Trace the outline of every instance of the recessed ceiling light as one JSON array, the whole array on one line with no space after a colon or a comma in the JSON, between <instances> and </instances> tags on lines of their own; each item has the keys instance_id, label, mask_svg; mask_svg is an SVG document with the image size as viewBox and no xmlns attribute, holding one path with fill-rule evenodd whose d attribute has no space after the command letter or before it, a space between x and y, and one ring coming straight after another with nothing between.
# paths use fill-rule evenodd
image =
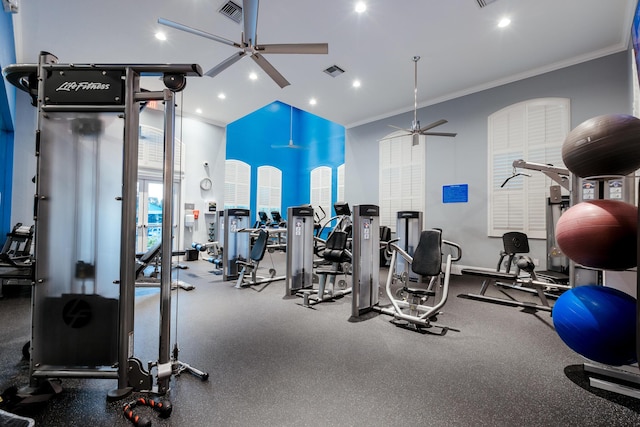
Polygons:
<instances>
[{"instance_id":1,"label":"recessed ceiling light","mask_svg":"<svg viewBox=\"0 0 640 427\"><path fill-rule=\"evenodd\" d=\"M252 71L249 75L249 78L252 80L257 80L258 76L257 73L253 72Z\"/></svg>"},{"instance_id":2,"label":"recessed ceiling light","mask_svg":"<svg viewBox=\"0 0 640 427\"><path fill-rule=\"evenodd\" d=\"M219 93L218 96L218 98L222 100L225 99L226 99L226 95L223 93Z\"/></svg>"},{"instance_id":3,"label":"recessed ceiling light","mask_svg":"<svg viewBox=\"0 0 640 427\"><path fill-rule=\"evenodd\" d=\"M352 85L354 88L358 88L362 85L361 84L360 80L354 80L352 84Z\"/></svg>"},{"instance_id":4,"label":"recessed ceiling light","mask_svg":"<svg viewBox=\"0 0 640 427\"><path fill-rule=\"evenodd\" d=\"M317 103L316 99L315 98L311 98L309 102L310 105L316 105Z\"/></svg>"},{"instance_id":5,"label":"recessed ceiling light","mask_svg":"<svg viewBox=\"0 0 640 427\"><path fill-rule=\"evenodd\" d=\"M367 10L366 9L367 7L365 2L364 1L360 1L356 3L355 7L355 11L358 13L362 13Z\"/></svg>"},{"instance_id":6,"label":"recessed ceiling light","mask_svg":"<svg viewBox=\"0 0 640 427\"><path fill-rule=\"evenodd\" d=\"M498 24L498 27L502 28L506 27L510 25L511 21L509 18L505 17L501 19Z\"/></svg>"},{"instance_id":7,"label":"recessed ceiling light","mask_svg":"<svg viewBox=\"0 0 640 427\"><path fill-rule=\"evenodd\" d=\"M155 33L156 40L157 39L163 41L167 40L166 34L163 32L159 31Z\"/></svg>"},{"instance_id":8,"label":"recessed ceiling light","mask_svg":"<svg viewBox=\"0 0 640 427\"><path fill-rule=\"evenodd\" d=\"M195 110L197 114L202 114L202 109L198 108Z\"/></svg>"}]
</instances>

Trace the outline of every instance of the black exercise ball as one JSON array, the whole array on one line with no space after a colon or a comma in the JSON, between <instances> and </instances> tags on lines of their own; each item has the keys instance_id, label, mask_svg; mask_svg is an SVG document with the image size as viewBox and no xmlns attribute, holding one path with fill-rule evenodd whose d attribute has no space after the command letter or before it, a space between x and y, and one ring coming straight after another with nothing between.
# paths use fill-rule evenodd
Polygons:
<instances>
[{"instance_id":1,"label":"black exercise ball","mask_svg":"<svg viewBox=\"0 0 640 427\"><path fill-rule=\"evenodd\" d=\"M640 168L640 119L633 116L621 114L610 114L595 117L585 121L572 130L567 136L562 147L562 154L563 162L570 171L581 178L603 176L626 175Z\"/></svg>"}]
</instances>

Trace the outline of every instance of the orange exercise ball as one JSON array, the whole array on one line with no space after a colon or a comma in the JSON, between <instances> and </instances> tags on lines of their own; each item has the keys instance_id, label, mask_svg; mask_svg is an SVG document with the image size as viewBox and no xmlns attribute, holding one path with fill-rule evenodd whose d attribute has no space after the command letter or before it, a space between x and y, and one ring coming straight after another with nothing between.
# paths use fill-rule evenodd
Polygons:
<instances>
[{"instance_id":1,"label":"orange exercise ball","mask_svg":"<svg viewBox=\"0 0 640 427\"><path fill-rule=\"evenodd\" d=\"M557 242L562 252L575 262L587 267L614 270L623 270L637 266L637 236L638 210L636 206L625 202L613 200L593 200L574 205L561 215L557 223L555 233Z\"/></svg>"},{"instance_id":2,"label":"orange exercise ball","mask_svg":"<svg viewBox=\"0 0 640 427\"><path fill-rule=\"evenodd\" d=\"M574 174L582 178L598 176L626 175L640 168L640 119L633 116L622 114L610 114L595 117L585 121L573 129L566 137L562 147L562 156L565 166Z\"/></svg>"}]
</instances>

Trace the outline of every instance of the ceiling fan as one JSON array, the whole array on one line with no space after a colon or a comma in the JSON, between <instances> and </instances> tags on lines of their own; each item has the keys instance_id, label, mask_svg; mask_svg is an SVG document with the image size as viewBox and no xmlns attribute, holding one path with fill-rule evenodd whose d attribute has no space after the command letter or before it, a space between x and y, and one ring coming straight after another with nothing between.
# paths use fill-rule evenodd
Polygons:
<instances>
[{"instance_id":1,"label":"ceiling fan","mask_svg":"<svg viewBox=\"0 0 640 427\"><path fill-rule=\"evenodd\" d=\"M285 145L272 145L271 148L288 148L301 149L305 149L305 147L299 145L295 145L293 141L293 108L294 107L290 106L290 136L289 143Z\"/></svg>"},{"instance_id":2,"label":"ceiling fan","mask_svg":"<svg viewBox=\"0 0 640 427\"><path fill-rule=\"evenodd\" d=\"M283 75L278 72L275 67L264 58L263 54L328 54L328 43L287 44L257 44L257 24L259 0L243 0L242 10L244 31L241 35L241 42L237 42L163 18L158 18L158 23L167 26L238 48L240 51L235 53L231 56L209 70L204 74L210 77L215 76L248 54L282 89L290 84Z\"/></svg>"},{"instance_id":3,"label":"ceiling fan","mask_svg":"<svg viewBox=\"0 0 640 427\"><path fill-rule=\"evenodd\" d=\"M406 129L390 125L390 127L407 132L407 134L412 136L412 145L417 145L419 142L419 135L432 136L438 136L455 137L458 133L438 132L428 132L432 129L443 124L447 123L447 120L442 119L421 128L420 123L417 119L417 64L420 59L420 56L415 56L411 59L414 61L414 119L410 129ZM394 138L392 136L384 139L382 140Z\"/></svg>"}]
</instances>

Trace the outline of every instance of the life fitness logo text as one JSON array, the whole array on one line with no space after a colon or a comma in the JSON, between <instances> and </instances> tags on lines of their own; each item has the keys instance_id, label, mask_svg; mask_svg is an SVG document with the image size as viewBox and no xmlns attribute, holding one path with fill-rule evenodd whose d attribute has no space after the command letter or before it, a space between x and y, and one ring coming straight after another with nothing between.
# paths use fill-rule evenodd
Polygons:
<instances>
[{"instance_id":1,"label":"life fitness logo text","mask_svg":"<svg viewBox=\"0 0 640 427\"><path fill-rule=\"evenodd\" d=\"M61 84L56 90L56 91L76 92L82 90L82 91L105 90L110 90L110 83L90 82L81 82L69 81Z\"/></svg>"}]
</instances>

